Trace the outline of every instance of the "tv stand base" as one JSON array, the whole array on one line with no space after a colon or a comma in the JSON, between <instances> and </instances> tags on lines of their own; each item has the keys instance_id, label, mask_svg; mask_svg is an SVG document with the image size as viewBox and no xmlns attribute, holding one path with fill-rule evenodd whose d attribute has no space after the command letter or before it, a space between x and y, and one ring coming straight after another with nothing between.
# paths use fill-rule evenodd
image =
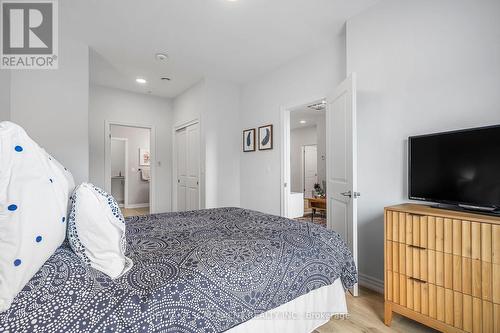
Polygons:
<instances>
[{"instance_id":1,"label":"tv stand base","mask_svg":"<svg viewBox=\"0 0 500 333\"><path fill-rule=\"evenodd\" d=\"M430 205L430 207L457 211L468 212L493 216L500 216L500 210L492 208L482 207L463 205L441 204L437 204L433 205Z\"/></svg>"}]
</instances>

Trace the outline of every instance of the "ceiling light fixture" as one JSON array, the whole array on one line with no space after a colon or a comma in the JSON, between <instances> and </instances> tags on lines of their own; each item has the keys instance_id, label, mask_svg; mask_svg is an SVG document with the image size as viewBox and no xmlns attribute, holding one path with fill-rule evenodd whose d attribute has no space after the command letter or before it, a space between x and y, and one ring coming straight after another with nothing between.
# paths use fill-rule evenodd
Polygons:
<instances>
[{"instance_id":1,"label":"ceiling light fixture","mask_svg":"<svg viewBox=\"0 0 500 333\"><path fill-rule=\"evenodd\" d=\"M305 124L308 122L305 120L300 120L300 124Z\"/></svg>"},{"instance_id":2,"label":"ceiling light fixture","mask_svg":"<svg viewBox=\"0 0 500 333\"><path fill-rule=\"evenodd\" d=\"M326 101L321 101L321 102L306 106L309 108L318 111L324 110L326 107Z\"/></svg>"},{"instance_id":3,"label":"ceiling light fixture","mask_svg":"<svg viewBox=\"0 0 500 333\"><path fill-rule=\"evenodd\" d=\"M157 53L155 56L156 59L160 61L164 61L168 59L168 55L164 53Z\"/></svg>"},{"instance_id":4,"label":"ceiling light fixture","mask_svg":"<svg viewBox=\"0 0 500 333\"><path fill-rule=\"evenodd\" d=\"M161 77L161 80L167 81L171 81L171 78L167 77Z\"/></svg>"},{"instance_id":5,"label":"ceiling light fixture","mask_svg":"<svg viewBox=\"0 0 500 333\"><path fill-rule=\"evenodd\" d=\"M145 84L148 82L143 78L136 78L136 82L140 84Z\"/></svg>"}]
</instances>

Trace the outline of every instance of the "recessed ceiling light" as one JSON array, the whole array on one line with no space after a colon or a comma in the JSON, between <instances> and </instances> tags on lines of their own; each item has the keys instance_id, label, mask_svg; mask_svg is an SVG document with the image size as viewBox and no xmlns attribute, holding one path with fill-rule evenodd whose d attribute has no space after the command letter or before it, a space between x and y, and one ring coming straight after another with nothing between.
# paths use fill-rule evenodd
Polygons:
<instances>
[{"instance_id":1,"label":"recessed ceiling light","mask_svg":"<svg viewBox=\"0 0 500 333\"><path fill-rule=\"evenodd\" d=\"M136 78L136 82L140 84L145 84L148 82L143 78Z\"/></svg>"},{"instance_id":2,"label":"recessed ceiling light","mask_svg":"<svg viewBox=\"0 0 500 333\"><path fill-rule=\"evenodd\" d=\"M300 120L300 124L305 124L308 122L305 120Z\"/></svg>"},{"instance_id":3,"label":"recessed ceiling light","mask_svg":"<svg viewBox=\"0 0 500 333\"><path fill-rule=\"evenodd\" d=\"M163 61L168 59L168 58L167 54L163 53L157 53L155 56L156 59L160 61Z\"/></svg>"}]
</instances>

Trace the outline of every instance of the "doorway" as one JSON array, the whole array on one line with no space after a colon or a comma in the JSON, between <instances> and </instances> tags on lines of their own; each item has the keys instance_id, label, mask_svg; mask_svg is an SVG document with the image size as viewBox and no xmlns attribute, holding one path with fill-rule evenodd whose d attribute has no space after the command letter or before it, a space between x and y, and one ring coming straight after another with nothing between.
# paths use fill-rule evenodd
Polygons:
<instances>
[{"instance_id":1,"label":"doorway","mask_svg":"<svg viewBox=\"0 0 500 333\"><path fill-rule=\"evenodd\" d=\"M318 178L314 191L323 194L320 201L315 198L309 199L311 204L317 205L326 212L326 227L337 232L344 239L351 250L356 266L358 262L357 257L358 250L357 241L357 200L360 196L357 187L357 141L356 118L356 74L352 73L334 89L332 94L326 98L316 99L311 99L312 102L293 105L289 107L281 107L281 205L281 216L295 218L297 213L297 195L304 196L304 194L295 192L296 188L294 185L291 155L294 146L291 133L295 122L294 115L299 110L306 108L319 110L323 109L325 113L325 139L326 145L323 156L318 145L318 154L326 163L324 178L322 176L318 159ZM356 284L352 290L353 295L358 296L358 285ZM298 119L299 123L303 125L307 124L308 119Z\"/></svg>"},{"instance_id":2,"label":"doorway","mask_svg":"<svg viewBox=\"0 0 500 333\"><path fill-rule=\"evenodd\" d=\"M175 129L174 152L175 159L174 163L174 167L176 178L176 189L174 199L174 206L176 211L190 211L200 209L200 127L198 122L193 122Z\"/></svg>"},{"instance_id":3,"label":"doorway","mask_svg":"<svg viewBox=\"0 0 500 333\"><path fill-rule=\"evenodd\" d=\"M327 206L324 196L324 191L320 191L325 181L326 161L325 157L326 141L326 132L325 128L326 118L325 110L326 104L321 100L316 100L306 104L290 108L289 115L289 121L290 125L286 135L289 139L289 144L287 148L289 155L285 158L288 160L290 179L290 193L289 195L287 217L306 219L326 227L326 220L325 209L320 207L313 208L311 204L315 204L314 198L320 205L323 200L323 206ZM315 211L323 214L312 215Z\"/></svg>"},{"instance_id":4,"label":"doorway","mask_svg":"<svg viewBox=\"0 0 500 333\"><path fill-rule=\"evenodd\" d=\"M154 180L154 154L152 153L154 148L153 133L152 127L140 125L106 122L106 143L105 162L106 166L105 175L105 181L106 191L112 195L117 201L125 217L132 216L146 215L154 212L153 188Z\"/></svg>"}]
</instances>

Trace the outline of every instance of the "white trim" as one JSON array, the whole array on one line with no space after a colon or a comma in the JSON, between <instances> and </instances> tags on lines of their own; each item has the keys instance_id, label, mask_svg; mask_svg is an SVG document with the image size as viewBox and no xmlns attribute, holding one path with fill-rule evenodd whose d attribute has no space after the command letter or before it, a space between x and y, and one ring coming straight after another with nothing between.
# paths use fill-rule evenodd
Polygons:
<instances>
[{"instance_id":1,"label":"white trim","mask_svg":"<svg viewBox=\"0 0 500 333\"><path fill-rule=\"evenodd\" d=\"M123 141L125 142L125 160L124 181L124 201L123 206L126 207L128 206L128 179L129 181L128 174L128 138L124 138L112 137L110 139L112 142L112 140ZM108 194L109 192L112 196L112 192L111 183L110 182L110 188ZM110 178L111 176L111 170L110 172Z\"/></svg>"},{"instance_id":2,"label":"white trim","mask_svg":"<svg viewBox=\"0 0 500 333\"><path fill-rule=\"evenodd\" d=\"M280 216L286 217L288 213L288 203L290 195L290 121L290 115L291 109L301 106L309 105L311 102L325 99L325 96L315 96L290 104L280 106L280 122L281 126L280 135L280 146L281 164L280 171L281 175L280 190Z\"/></svg>"},{"instance_id":3,"label":"white trim","mask_svg":"<svg viewBox=\"0 0 500 333\"><path fill-rule=\"evenodd\" d=\"M197 118L195 119L181 123L175 126L174 127L174 132L184 128L188 127L197 123L201 123L200 122Z\"/></svg>"},{"instance_id":4,"label":"white trim","mask_svg":"<svg viewBox=\"0 0 500 333\"><path fill-rule=\"evenodd\" d=\"M358 274L358 284L368 289L372 290L381 294L384 294L384 281L365 274L359 273Z\"/></svg>"},{"instance_id":5,"label":"white trim","mask_svg":"<svg viewBox=\"0 0 500 333\"><path fill-rule=\"evenodd\" d=\"M202 143L201 139L202 135L201 122L199 118L196 118L191 120L184 122L174 126L172 130L172 180L171 211L177 211L177 151L176 132L180 130L196 124L198 124L199 128L199 154L198 183L198 200L200 209L204 208L204 204L202 201L202 183L201 170L203 161L202 160Z\"/></svg>"},{"instance_id":6,"label":"white trim","mask_svg":"<svg viewBox=\"0 0 500 333\"><path fill-rule=\"evenodd\" d=\"M155 126L146 124L122 122L118 121L105 120L105 161L104 165L105 171L105 189L109 194L111 190L111 165L110 154L111 130L110 126L112 125L141 128L145 128L150 130L150 154L151 164L150 168L151 172L150 191L150 213L156 213L156 173L157 169L156 150L156 133Z\"/></svg>"},{"instance_id":7,"label":"white trim","mask_svg":"<svg viewBox=\"0 0 500 333\"><path fill-rule=\"evenodd\" d=\"M140 208L144 208L149 207L149 203L141 203L137 204L130 204L126 205L126 207L124 208L131 209Z\"/></svg>"}]
</instances>

